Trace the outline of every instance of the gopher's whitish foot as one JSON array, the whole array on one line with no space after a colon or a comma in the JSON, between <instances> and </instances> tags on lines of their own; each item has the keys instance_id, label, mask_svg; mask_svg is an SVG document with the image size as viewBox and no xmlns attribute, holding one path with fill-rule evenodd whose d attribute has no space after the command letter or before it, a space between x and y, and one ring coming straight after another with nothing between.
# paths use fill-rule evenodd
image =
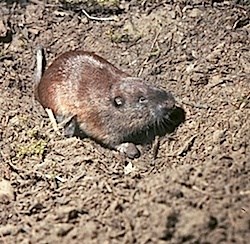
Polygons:
<instances>
[{"instance_id":1,"label":"gopher's whitish foot","mask_svg":"<svg viewBox=\"0 0 250 244\"><path fill-rule=\"evenodd\" d=\"M123 143L119 145L116 148L116 150L122 153L126 154L127 157L131 159L132 159L140 157L140 152L136 146L132 143Z\"/></svg>"}]
</instances>

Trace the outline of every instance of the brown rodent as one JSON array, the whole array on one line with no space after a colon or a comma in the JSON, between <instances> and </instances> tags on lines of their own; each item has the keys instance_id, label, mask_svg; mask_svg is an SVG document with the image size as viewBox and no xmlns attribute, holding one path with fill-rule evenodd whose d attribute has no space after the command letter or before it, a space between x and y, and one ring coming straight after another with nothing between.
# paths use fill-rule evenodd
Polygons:
<instances>
[{"instance_id":1,"label":"brown rodent","mask_svg":"<svg viewBox=\"0 0 250 244\"><path fill-rule=\"evenodd\" d=\"M135 134L155 124L159 123L162 119L167 117L175 105L175 101L171 93L155 87L145 84L142 79L130 76L99 56L91 52L81 51L70 51L63 54L56 59L43 74L43 59L42 49L38 49L37 54L36 92L36 97L43 107L51 109L59 121L69 118L73 118L65 129L65 133L70 136L75 133L76 125L89 137L102 144L112 149L118 150L124 153L130 158L134 158L140 155L139 151L135 145L129 139Z\"/></svg>"}]
</instances>

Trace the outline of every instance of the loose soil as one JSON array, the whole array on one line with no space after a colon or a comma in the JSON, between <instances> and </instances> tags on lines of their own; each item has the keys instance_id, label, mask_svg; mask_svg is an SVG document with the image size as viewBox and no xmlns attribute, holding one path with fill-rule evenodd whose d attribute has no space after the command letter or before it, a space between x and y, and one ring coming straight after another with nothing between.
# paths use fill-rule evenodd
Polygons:
<instances>
[{"instance_id":1,"label":"loose soil","mask_svg":"<svg viewBox=\"0 0 250 244\"><path fill-rule=\"evenodd\" d=\"M109 6L104 1L73 4L51 1L33 1L0 1L0 140L0 243L249 243L250 237L250 83L250 9L248 1L201 1L197 0L167 1L109 1ZM185 122L179 125L174 132L161 137L149 144L140 147L143 156L135 160L129 160L116 152L102 147L89 139L65 138L55 133L46 113L33 98L33 90L36 48L40 45L45 46L48 65L58 55L68 50L81 49L93 51L135 76L140 76L150 83L174 93L179 106L185 111ZM97 20L88 18L82 9L91 16L101 18Z\"/></svg>"}]
</instances>

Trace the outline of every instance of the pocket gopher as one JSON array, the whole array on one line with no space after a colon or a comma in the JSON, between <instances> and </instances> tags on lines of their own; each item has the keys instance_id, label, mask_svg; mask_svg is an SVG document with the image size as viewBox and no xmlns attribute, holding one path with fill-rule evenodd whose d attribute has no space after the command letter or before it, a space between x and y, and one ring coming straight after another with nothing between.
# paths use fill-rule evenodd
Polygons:
<instances>
[{"instance_id":1,"label":"pocket gopher","mask_svg":"<svg viewBox=\"0 0 250 244\"><path fill-rule=\"evenodd\" d=\"M91 52L83 51L70 51L65 53L60 56L43 72L43 51L40 47L37 52L37 68L35 90L35 94L36 98L44 108L50 108L53 112L58 122L70 118L70 122L64 127L66 136L71 136L75 134L76 126L87 136L99 143L109 148L117 150L124 153L130 158L134 158L139 157L140 153L136 146L129 139L135 134L159 123L170 114L175 105L175 100L171 93L147 84L141 79L130 75L122 71L103 58Z\"/></svg>"}]
</instances>

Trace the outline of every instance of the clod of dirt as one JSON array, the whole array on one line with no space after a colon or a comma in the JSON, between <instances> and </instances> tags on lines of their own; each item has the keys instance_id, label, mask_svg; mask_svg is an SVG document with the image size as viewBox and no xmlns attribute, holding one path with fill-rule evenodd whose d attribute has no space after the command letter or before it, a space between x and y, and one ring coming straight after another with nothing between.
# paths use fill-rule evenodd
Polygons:
<instances>
[{"instance_id":1,"label":"clod of dirt","mask_svg":"<svg viewBox=\"0 0 250 244\"><path fill-rule=\"evenodd\" d=\"M7 28L5 26L3 21L1 19L0 21L0 37L5 37L7 33Z\"/></svg>"},{"instance_id":2,"label":"clod of dirt","mask_svg":"<svg viewBox=\"0 0 250 244\"><path fill-rule=\"evenodd\" d=\"M73 226L69 224L63 223L56 225L56 227L55 227L57 235L63 237L61 236L66 236L73 228Z\"/></svg>"},{"instance_id":3,"label":"clod of dirt","mask_svg":"<svg viewBox=\"0 0 250 244\"><path fill-rule=\"evenodd\" d=\"M133 165L130 161L124 168L124 173L125 175L129 174L134 171L135 171L136 167L134 166Z\"/></svg>"},{"instance_id":4,"label":"clod of dirt","mask_svg":"<svg viewBox=\"0 0 250 244\"><path fill-rule=\"evenodd\" d=\"M8 203L14 200L15 198L14 190L12 186L11 185L10 181L3 179L0 182L0 203Z\"/></svg>"},{"instance_id":5,"label":"clod of dirt","mask_svg":"<svg viewBox=\"0 0 250 244\"><path fill-rule=\"evenodd\" d=\"M4 236L13 234L16 230L16 227L13 225L9 225L11 224L5 226L1 226L0 229L0 236Z\"/></svg>"},{"instance_id":6,"label":"clod of dirt","mask_svg":"<svg viewBox=\"0 0 250 244\"><path fill-rule=\"evenodd\" d=\"M7 21L4 21L0 19L0 44L1 42L4 43L8 43L12 41L12 33L9 27L8 26Z\"/></svg>"},{"instance_id":7,"label":"clod of dirt","mask_svg":"<svg viewBox=\"0 0 250 244\"><path fill-rule=\"evenodd\" d=\"M199 233L203 231L207 228L213 229L216 227L217 223L217 219L213 217L210 217L203 212L199 210L195 210L193 209L182 214L179 222L176 227L177 227L177 234L181 240L195 240L195 241L199 240L199 235L195 236L197 235L194 233ZM196 230L200 228L200 232L195 232L194 230L198 231Z\"/></svg>"},{"instance_id":8,"label":"clod of dirt","mask_svg":"<svg viewBox=\"0 0 250 244\"><path fill-rule=\"evenodd\" d=\"M69 206L70 207L64 206L59 208L58 208L56 212L56 219L57 219L61 221L68 222L77 218L79 214L79 211L73 207Z\"/></svg>"}]
</instances>

